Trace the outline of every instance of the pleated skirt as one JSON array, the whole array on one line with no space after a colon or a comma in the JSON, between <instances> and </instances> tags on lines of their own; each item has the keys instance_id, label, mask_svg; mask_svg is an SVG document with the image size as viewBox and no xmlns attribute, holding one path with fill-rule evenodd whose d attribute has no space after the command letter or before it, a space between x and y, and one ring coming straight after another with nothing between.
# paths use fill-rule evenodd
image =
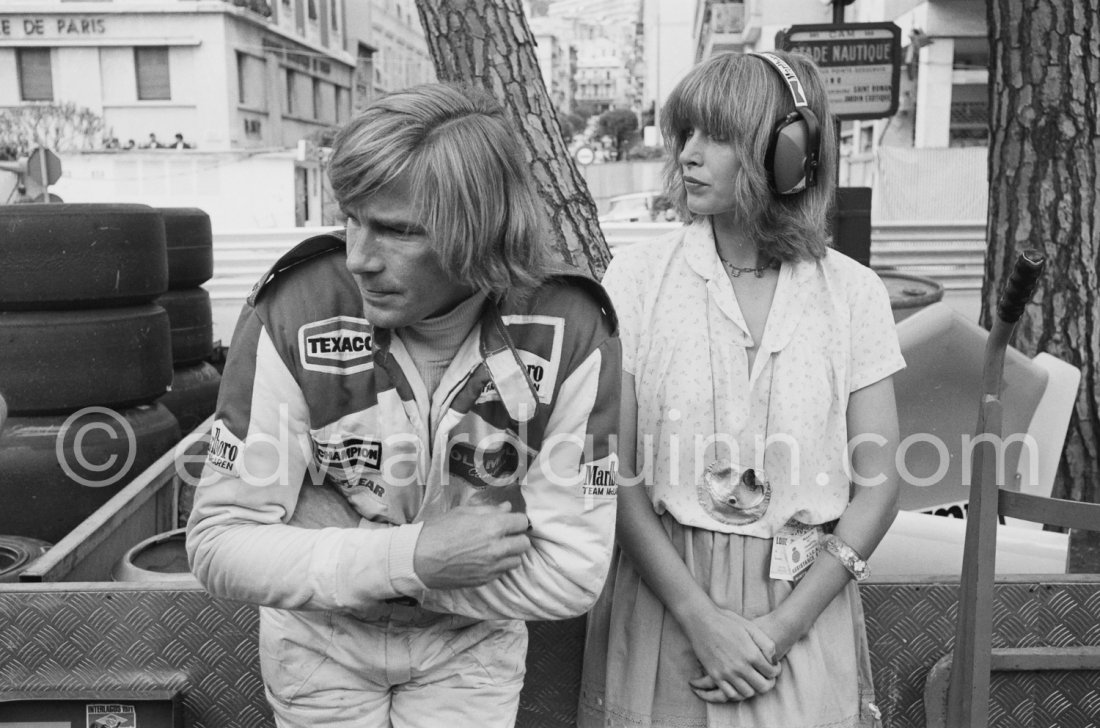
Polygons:
<instances>
[{"instance_id":1,"label":"pleated skirt","mask_svg":"<svg viewBox=\"0 0 1100 728\"><path fill-rule=\"evenodd\" d=\"M589 615L578 722L581 728L612 727L651 728L870 728L880 725L873 699L870 664L862 607L855 582L851 582L828 606L808 633L793 646L782 662L782 671L773 690L741 702L713 704L701 700L691 691L688 680L704 673L678 623L641 579L630 560L617 548L612 570L601 597ZM771 540L720 533L683 526L667 514L660 517L667 533L694 577L715 602L750 619L770 612L791 593L792 583L769 579Z\"/></svg>"}]
</instances>

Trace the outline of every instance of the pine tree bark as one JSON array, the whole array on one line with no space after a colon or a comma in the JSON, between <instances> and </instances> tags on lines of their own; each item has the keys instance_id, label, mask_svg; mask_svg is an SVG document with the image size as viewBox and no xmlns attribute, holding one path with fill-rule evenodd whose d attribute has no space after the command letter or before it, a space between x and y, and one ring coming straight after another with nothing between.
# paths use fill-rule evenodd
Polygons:
<instances>
[{"instance_id":1,"label":"pine tree bark","mask_svg":"<svg viewBox=\"0 0 1100 728\"><path fill-rule=\"evenodd\" d=\"M578 172L566 148L556 114L543 83L535 50L535 44L519 0L417 0L418 10L439 80L463 82L486 89L503 103L523 141L534 178L551 223L547 233L551 245L561 259L599 278L606 267L610 254L597 221L597 210L583 178Z\"/></svg>"},{"instance_id":2,"label":"pine tree bark","mask_svg":"<svg viewBox=\"0 0 1100 728\"><path fill-rule=\"evenodd\" d=\"M1036 295L1021 320L1014 345L1031 356L1042 350L1080 367L1082 381L1066 440L1054 496L1100 502L1100 228L1100 195L1097 188L1100 165L1100 17L1092 0L990 0L987 6L990 47L990 96L991 134L989 160L990 196L988 219L988 251L982 297L981 321L988 329L998 296L1019 252L1030 247L1046 254L1047 268Z\"/></svg>"}]
</instances>

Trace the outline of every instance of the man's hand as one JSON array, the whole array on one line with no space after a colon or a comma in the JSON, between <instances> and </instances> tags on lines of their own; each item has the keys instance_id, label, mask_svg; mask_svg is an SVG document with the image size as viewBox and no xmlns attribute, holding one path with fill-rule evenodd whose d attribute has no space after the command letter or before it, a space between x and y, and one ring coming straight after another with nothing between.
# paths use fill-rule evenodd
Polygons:
<instances>
[{"instance_id":1,"label":"man's hand","mask_svg":"<svg viewBox=\"0 0 1100 728\"><path fill-rule=\"evenodd\" d=\"M461 506L425 523L418 538L414 556L414 568L417 575L426 586L433 589L447 589L478 586L494 580L520 564L522 554L532 546L526 532L530 523L523 513L512 513L509 502L494 506Z\"/></svg>"}]
</instances>

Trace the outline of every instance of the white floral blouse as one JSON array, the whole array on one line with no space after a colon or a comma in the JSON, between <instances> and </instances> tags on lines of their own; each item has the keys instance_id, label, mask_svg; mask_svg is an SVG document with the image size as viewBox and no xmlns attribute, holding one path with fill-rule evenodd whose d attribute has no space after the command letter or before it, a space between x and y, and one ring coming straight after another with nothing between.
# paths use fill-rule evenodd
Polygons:
<instances>
[{"instance_id":1,"label":"white floral blouse","mask_svg":"<svg viewBox=\"0 0 1100 728\"><path fill-rule=\"evenodd\" d=\"M747 351L754 344L726 273L718 258L709 221L703 220L652 242L641 243L615 254L603 280L618 313L625 371L634 376L638 403L637 471L658 513L669 512L682 524L722 532L769 538L790 519L812 525L840 518L849 500L846 411L849 394L889 376L904 367L886 288L874 271L831 249L823 259L783 264L763 335L750 372ZM752 467L759 480L754 487L738 485L738 475Z\"/></svg>"}]
</instances>

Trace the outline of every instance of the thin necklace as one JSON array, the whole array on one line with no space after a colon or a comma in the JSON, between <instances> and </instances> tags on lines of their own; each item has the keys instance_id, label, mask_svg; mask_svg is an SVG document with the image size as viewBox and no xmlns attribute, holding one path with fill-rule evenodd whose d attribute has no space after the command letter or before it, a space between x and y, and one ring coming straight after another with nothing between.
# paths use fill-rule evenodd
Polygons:
<instances>
[{"instance_id":1,"label":"thin necklace","mask_svg":"<svg viewBox=\"0 0 1100 728\"><path fill-rule=\"evenodd\" d=\"M758 278L762 278L765 271L778 267L778 261L773 259L757 267L739 267L732 264L719 255L719 259L731 276L735 278L739 277L744 273L752 273Z\"/></svg>"}]
</instances>

